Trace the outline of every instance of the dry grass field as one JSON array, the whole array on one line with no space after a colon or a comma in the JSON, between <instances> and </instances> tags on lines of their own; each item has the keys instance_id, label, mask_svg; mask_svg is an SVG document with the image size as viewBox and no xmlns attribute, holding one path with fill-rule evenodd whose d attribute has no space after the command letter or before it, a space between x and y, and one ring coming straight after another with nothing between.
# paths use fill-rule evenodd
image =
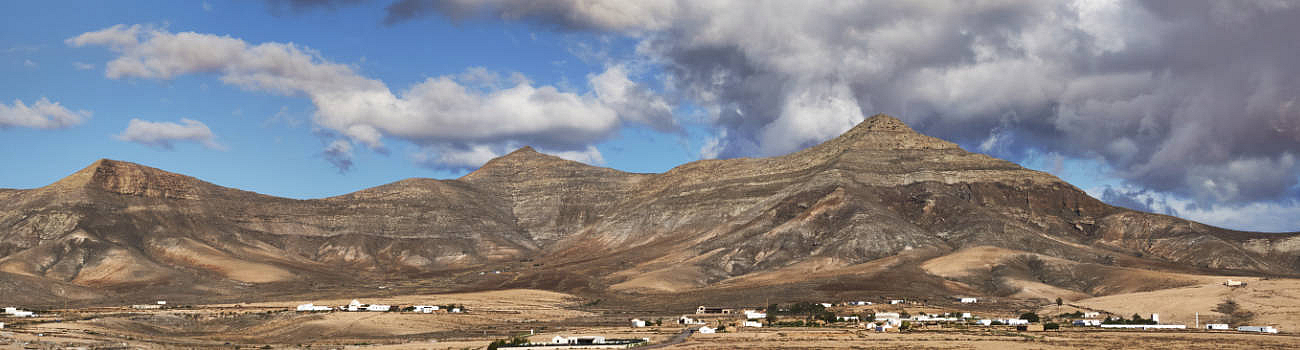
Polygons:
<instances>
[{"instance_id":1,"label":"dry grass field","mask_svg":"<svg viewBox=\"0 0 1300 350\"><path fill-rule=\"evenodd\" d=\"M0 332L0 348L102 348L123 347L146 349L310 348L315 349L483 349L492 341L535 331L530 340L545 343L553 336L598 335L610 338L650 338L652 342L664 342L681 331L667 311L653 315L646 312L592 307L591 300L568 294L536 290L503 290L467 293L423 294L360 298L360 302L396 305L463 305L471 312L462 314L436 313L432 314L355 312L298 313L292 309L300 303L334 306L347 304L351 298L277 301L235 304L212 304L161 310L134 310L124 306L54 311L58 315L37 320L23 320ZM1278 326L1285 333L1273 335L1199 331L1122 331L1069 327L1049 332L1016 332L1003 327L965 327L917 330L903 333L875 333L859 327L821 327L729 328L727 333L696 334L672 349L862 349L885 348L932 349L1041 349L1110 348L1175 349L1213 347L1219 349L1300 349L1300 339L1295 332L1300 324L1300 279L1246 279L1248 286L1232 288L1212 283L1149 292L1131 293L1071 301L1062 311L1081 309L1105 311L1121 314L1160 312L1163 323L1191 323L1190 313L1200 311L1204 322L1215 317L1207 311L1228 295L1256 314L1258 323ZM940 306L911 305L907 306L874 306L841 310L852 313L867 308L932 313L952 311ZM630 328L625 320L632 317L661 318L667 323L663 327ZM980 311L981 316L1006 317L1010 312ZM1055 305L1039 310L1042 315L1056 313Z\"/></svg>"}]
</instances>

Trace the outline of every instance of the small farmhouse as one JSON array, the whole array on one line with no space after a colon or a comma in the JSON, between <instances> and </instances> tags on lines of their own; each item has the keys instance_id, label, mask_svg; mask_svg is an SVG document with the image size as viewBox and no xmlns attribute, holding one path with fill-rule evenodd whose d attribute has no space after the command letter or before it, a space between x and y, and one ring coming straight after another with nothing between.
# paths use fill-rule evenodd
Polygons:
<instances>
[{"instance_id":1,"label":"small farmhouse","mask_svg":"<svg viewBox=\"0 0 1300 350\"><path fill-rule=\"evenodd\" d=\"M1229 330L1231 329L1229 325L1227 324L1215 324L1211 323L1213 324L1206 324L1206 329L1209 330Z\"/></svg>"},{"instance_id":2,"label":"small farmhouse","mask_svg":"<svg viewBox=\"0 0 1300 350\"><path fill-rule=\"evenodd\" d=\"M743 324L744 327L748 327L761 328L762 326L761 322L755 321L744 321Z\"/></svg>"},{"instance_id":3,"label":"small farmhouse","mask_svg":"<svg viewBox=\"0 0 1300 350\"><path fill-rule=\"evenodd\" d=\"M311 312L330 311L333 309L327 306L317 306L311 303L301 304L296 307L296 311L305 312Z\"/></svg>"},{"instance_id":4,"label":"small farmhouse","mask_svg":"<svg viewBox=\"0 0 1300 350\"><path fill-rule=\"evenodd\" d=\"M960 301L958 302L963 303L975 303L977 302L977 298L969 297L962 297L957 299Z\"/></svg>"},{"instance_id":5,"label":"small farmhouse","mask_svg":"<svg viewBox=\"0 0 1300 350\"><path fill-rule=\"evenodd\" d=\"M646 321L638 319L631 319L632 327L638 328L645 327L646 327Z\"/></svg>"},{"instance_id":6,"label":"small farmhouse","mask_svg":"<svg viewBox=\"0 0 1300 350\"><path fill-rule=\"evenodd\" d=\"M440 309L440 307L435 305L417 305L413 307L413 312L422 313L431 313Z\"/></svg>"},{"instance_id":7,"label":"small farmhouse","mask_svg":"<svg viewBox=\"0 0 1300 350\"><path fill-rule=\"evenodd\" d=\"M716 333L716 328L714 328L706 326L703 326L699 328L698 332L702 334L712 334Z\"/></svg>"},{"instance_id":8,"label":"small farmhouse","mask_svg":"<svg viewBox=\"0 0 1300 350\"><path fill-rule=\"evenodd\" d=\"M735 311L732 309L717 307L699 306L696 311L696 314L731 314Z\"/></svg>"},{"instance_id":9,"label":"small farmhouse","mask_svg":"<svg viewBox=\"0 0 1300 350\"><path fill-rule=\"evenodd\" d=\"M1243 332L1247 332L1268 333L1275 334L1279 332L1277 329L1271 326L1241 326L1237 327L1237 331Z\"/></svg>"}]
</instances>

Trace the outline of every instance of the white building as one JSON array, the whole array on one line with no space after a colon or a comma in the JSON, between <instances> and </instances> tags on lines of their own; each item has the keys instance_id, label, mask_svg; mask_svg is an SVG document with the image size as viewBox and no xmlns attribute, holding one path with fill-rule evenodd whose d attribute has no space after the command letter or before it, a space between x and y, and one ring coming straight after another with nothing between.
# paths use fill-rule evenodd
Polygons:
<instances>
[{"instance_id":1,"label":"white building","mask_svg":"<svg viewBox=\"0 0 1300 350\"><path fill-rule=\"evenodd\" d=\"M631 319L632 327L640 328L642 327L646 327L646 321L638 319Z\"/></svg>"},{"instance_id":2,"label":"white building","mask_svg":"<svg viewBox=\"0 0 1300 350\"><path fill-rule=\"evenodd\" d=\"M1159 324L1159 315L1156 313L1152 313L1154 314L1151 314L1150 320L1158 324Z\"/></svg>"},{"instance_id":3,"label":"white building","mask_svg":"<svg viewBox=\"0 0 1300 350\"><path fill-rule=\"evenodd\" d=\"M699 328L698 332L702 334L712 334L716 333L716 328L712 328L707 326L703 326Z\"/></svg>"},{"instance_id":4,"label":"white building","mask_svg":"<svg viewBox=\"0 0 1300 350\"><path fill-rule=\"evenodd\" d=\"M701 320L697 320L686 316L681 316L678 321L679 324L689 325L698 324L705 324L705 322Z\"/></svg>"},{"instance_id":5,"label":"white building","mask_svg":"<svg viewBox=\"0 0 1300 350\"><path fill-rule=\"evenodd\" d=\"M906 301L905 300L897 299L895 300L891 300L890 299L889 304L893 305L898 304L902 304Z\"/></svg>"},{"instance_id":6,"label":"white building","mask_svg":"<svg viewBox=\"0 0 1300 350\"><path fill-rule=\"evenodd\" d=\"M354 299L347 305L343 309L350 312L354 312L359 311L365 308L365 304L360 303L358 300Z\"/></svg>"},{"instance_id":7,"label":"white building","mask_svg":"<svg viewBox=\"0 0 1300 350\"><path fill-rule=\"evenodd\" d=\"M1237 327L1237 331L1245 332L1249 332L1270 333L1274 334L1279 333L1277 329L1271 326L1241 326Z\"/></svg>"},{"instance_id":8,"label":"white building","mask_svg":"<svg viewBox=\"0 0 1300 350\"><path fill-rule=\"evenodd\" d=\"M901 318L900 314L895 312L878 312L874 314L875 319L897 319Z\"/></svg>"},{"instance_id":9,"label":"white building","mask_svg":"<svg viewBox=\"0 0 1300 350\"><path fill-rule=\"evenodd\" d=\"M748 320L743 322L743 326L746 327L750 327L761 328L762 326L761 322L755 321L748 321Z\"/></svg>"},{"instance_id":10,"label":"white building","mask_svg":"<svg viewBox=\"0 0 1300 350\"><path fill-rule=\"evenodd\" d=\"M413 312L422 313L431 313L440 309L440 307L435 305L417 305L412 308L414 308Z\"/></svg>"},{"instance_id":11,"label":"white building","mask_svg":"<svg viewBox=\"0 0 1300 350\"><path fill-rule=\"evenodd\" d=\"M464 311L460 308L453 308L448 311L451 313L463 313Z\"/></svg>"},{"instance_id":12,"label":"white building","mask_svg":"<svg viewBox=\"0 0 1300 350\"><path fill-rule=\"evenodd\" d=\"M763 319L767 317L767 313L763 312L759 312L755 310L744 310L744 314L746 318L751 320L754 319Z\"/></svg>"},{"instance_id":13,"label":"white building","mask_svg":"<svg viewBox=\"0 0 1300 350\"><path fill-rule=\"evenodd\" d=\"M606 339L602 336L578 336L572 337L556 336L552 338L551 344L568 344L572 345L587 344L604 344Z\"/></svg>"},{"instance_id":14,"label":"white building","mask_svg":"<svg viewBox=\"0 0 1300 350\"><path fill-rule=\"evenodd\" d=\"M829 303L821 303L819 304L825 308L829 308L833 306L833 304Z\"/></svg>"},{"instance_id":15,"label":"white building","mask_svg":"<svg viewBox=\"0 0 1300 350\"><path fill-rule=\"evenodd\" d=\"M1102 321L1095 319L1083 319L1081 320L1077 320L1073 321L1073 326L1091 326L1093 327L1100 326Z\"/></svg>"},{"instance_id":16,"label":"white building","mask_svg":"<svg viewBox=\"0 0 1300 350\"><path fill-rule=\"evenodd\" d=\"M989 326L992 325L993 320L987 319L982 319L976 321L977 324L985 326Z\"/></svg>"},{"instance_id":17,"label":"white building","mask_svg":"<svg viewBox=\"0 0 1300 350\"><path fill-rule=\"evenodd\" d=\"M1089 319L1101 317L1099 312L1083 312L1082 315L1085 318L1091 318Z\"/></svg>"},{"instance_id":18,"label":"white building","mask_svg":"<svg viewBox=\"0 0 1300 350\"><path fill-rule=\"evenodd\" d=\"M390 305L374 304L369 305L364 310L374 312L385 312L390 311L391 307Z\"/></svg>"},{"instance_id":19,"label":"white building","mask_svg":"<svg viewBox=\"0 0 1300 350\"><path fill-rule=\"evenodd\" d=\"M301 304L296 307L296 311L305 312L310 312L329 311L332 309L327 306L317 306L311 303Z\"/></svg>"},{"instance_id":20,"label":"white building","mask_svg":"<svg viewBox=\"0 0 1300 350\"><path fill-rule=\"evenodd\" d=\"M1206 329L1211 330L1231 330L1231 327L1227 324L1215 324L1211 323L1213 324L1206 324Z\"/></svg>"},{"instance_id":21,"label":"white building","mask_svg":"<svg viewBox=\"0 0 1300 350\"><path fill-rule=\"evenodd\" d=\"M973 318L972 314L968 312L964 313L962 313L961 318L964 319L968 319Z\"/></svg>"},{"instance_id":22,"label":"white building","mask_svg":"<svg viewBox=\"0 0 1300 350\"><path fill-rule=\"evenodd\" d=\"M1223 284L1226 286L1234 287L1246 285L1244 281L1237 281L1229 279Z\"/></svg>"},{"instance_id":23,"label":"white building","mask_svg":"<svg viewBox=\"0 0 1300 350\"><path fill-rule=\"evenodd\" d=\"M36 317L36 313L35 315L34 312L22 310L15 307L4 307L4 313L12 316L13 317Z\"/></svg>"},{"instance_id":24,"label":"white building","mask_svg":"<svg viewBox=\"0 0 1300 350\"><path fill-rule=\"evenodd\" d=\"M977 298L969 297L962 297L960 298L959 299L960 303L975 303L977 302Z\"/></svg>"},{"instance_id":25,"label":"white building","mask_svg":"<svg viewBox=\"0 0 1300 350\"><path fill-rule=\"evenodd\" d=\"M1030 321L1023 319L999 319L1001 320L998 320L1007 325L1028 325Z\"/></svg>"},{"instance_id":26,"label":"white building","mask_svg":"<svg viewBox=\"0 0 1300 350\"><path fill-rule=\"evenodd\" d=\"M1186 329L1186 326L1181 324L1175 325L1168 324L1164 325L1157 324L1155 325L1136 325L1114 324L1103 324L1099 327L1104 328L1138 329L1146 330L1157 329Z\"/></svg>"},{"instance_id":27,"label":"white building","mask_svg":"<svg viewBox=\"0 0 1300 350\"><path fill-rule=\"evenodd\" d=\"M861 306L872 305L873 303L865 301L855 301L848 303L851 305Z\"/></svg>"}]
</instances>

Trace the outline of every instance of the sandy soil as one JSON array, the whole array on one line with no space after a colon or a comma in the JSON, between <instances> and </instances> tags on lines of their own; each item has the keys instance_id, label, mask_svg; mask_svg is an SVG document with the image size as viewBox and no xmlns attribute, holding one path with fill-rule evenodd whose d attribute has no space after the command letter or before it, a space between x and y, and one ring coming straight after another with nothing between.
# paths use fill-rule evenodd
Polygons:
<instances>
[{"instance_id":1,"label":"sandy soil","mask_svg":"<svg viewBox=\"0 0 1300 350\"><path fill-rule=\"evenodd\" d=\"M1180 349L1212 347L1216 349L1290 349L1300 345L1300 337L1226 333L1179 333L1090 331L1028 332L986 331L946 331L911 333L878 333L852 329L806 329L770 328L736 333L702 334L693 336L686 342L674 348L681 349L946 349L986 349L991 350L1024 349L1132 348L1137 349Z\"/></svg>"},{"instance_id":2,"label":"sandy soil","mask_svg":"<svg viewBox=\"0 0 1300 350\"><path fill-rule=\"evenodd\" d=\"M1236 300L1243 308L1256 314L1256 324L1277 326L1282 332L1300 332L1300 280L1290 279L1231 278L1248 282L1248 286L1232 288L1221 284L1229 278L1224 276L1208 283L1193 286L1146 292L1122 294L1086 299L1070 303L1078 306L1127 316L1137 312L1148 318L1150 313L1160 313L1161 323L1174 323L1194 326L1196 313L1200 312L1201 324L1218 319L1223 315L1210 311L1218 304L1229 298Z\"/></svg>"}]
</instances>

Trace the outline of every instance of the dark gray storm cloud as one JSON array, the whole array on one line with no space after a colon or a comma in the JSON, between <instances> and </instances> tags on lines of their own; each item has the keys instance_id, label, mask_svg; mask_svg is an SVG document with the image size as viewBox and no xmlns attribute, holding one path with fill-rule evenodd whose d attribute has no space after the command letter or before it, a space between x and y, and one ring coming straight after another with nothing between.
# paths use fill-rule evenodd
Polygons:
<instances>
[{"instance_id":1,"label":"dark gray storm cloud","mask_svg":"<svg viewBox=\"0 0 1300 350\"><path fill-rule=\"evenodd\" d=\"M1031 151L1105 162L1119 178L1145 189L1178 195L1205 205L1296 200L1300 145L1300 41L1300 3L1289 1L958 1L948 2L616 1L594 2L574 0L513 1L403 0L388 9L392 22L436 13L453 18L480 16L536 22L560 29L606 32L641 38L637 53L664 68L666 85L677 100L710 109L710 120L720 131L709 152L721 157L776 155L793 151L837 135L868 115L883 111L901 117L921 131L1015 160Z\"/></svg>"}]
</instances>

